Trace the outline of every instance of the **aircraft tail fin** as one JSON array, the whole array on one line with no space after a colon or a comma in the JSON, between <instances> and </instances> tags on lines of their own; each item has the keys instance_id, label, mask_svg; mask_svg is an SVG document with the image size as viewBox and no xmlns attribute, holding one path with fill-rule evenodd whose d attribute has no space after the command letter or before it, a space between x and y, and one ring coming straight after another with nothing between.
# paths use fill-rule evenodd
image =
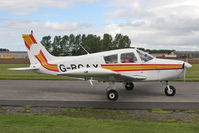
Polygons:
<instances>
[{"instance_id":1,"label":"aircraft tail fin","mask_svg":"<svg viewBox=\"0 0 199 133\"><path fill-rule=\"evenodd\" d=\"M52 56L44 47L44 46L36 41L31 31L31 34L23 34L22 36L24 40L26 46L28 50L27 51L30 62L30 67L24 68L11 68L8 70L16 70L20 71L25 70L39 70L41 66L46 69L51 71L58 72L59 72L58 65L56 64L52 64L48 62L55 61L56 59L56 57Z\"/></svg>"},{"instance_id":2,"label":"aircraft tail fin","mask_svg":"<svg viewBox=\"0 0 199 133\"><path fill-rule=\"evenodd\" d=\"M30 62L30 67L34 67L40 65L44 68L51 71L59 72L58 65L56 64L52 64L49 62L55 61L57 57L52 56L44 47L44 46L36 41L31 31L31 34L23 34L22 36L24 40L25 44L25 46L26 46L28 50L27 51Z\"/></svg>"},{"instance_id":3,"label":"aircraft tail fin","mask_svg":"<svg viewBox=\"0 0 199 133\"><path fill-rule=\"evenodd\" d=\"M54 59L55 57L50 54L44 47L43 45L37 42L32 33L30 34L23 34L22 36L24 40L25 46L27 47L27 51L28 55L31 65L32 65L36 64L41 63L41 64L49 61Z\"/></svg>"}]
</instances>

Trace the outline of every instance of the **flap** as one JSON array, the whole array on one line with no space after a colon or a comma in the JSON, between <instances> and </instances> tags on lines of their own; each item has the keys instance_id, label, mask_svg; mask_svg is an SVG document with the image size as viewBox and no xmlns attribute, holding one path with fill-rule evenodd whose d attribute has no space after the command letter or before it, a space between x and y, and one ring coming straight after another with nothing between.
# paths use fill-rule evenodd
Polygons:
<instances>
[{"instance_id":1,"label":"flap","mask_svg":"<svg viewBox=\"0 0 199 133\"><path fill-rule=\"evenodd\" d=\"M135 81L144 80L148 77L147 76L141 75L134 75L128 74L124 73L126 74L120 74L120 76L127 80Z\"/></svg>"}]
</instances>

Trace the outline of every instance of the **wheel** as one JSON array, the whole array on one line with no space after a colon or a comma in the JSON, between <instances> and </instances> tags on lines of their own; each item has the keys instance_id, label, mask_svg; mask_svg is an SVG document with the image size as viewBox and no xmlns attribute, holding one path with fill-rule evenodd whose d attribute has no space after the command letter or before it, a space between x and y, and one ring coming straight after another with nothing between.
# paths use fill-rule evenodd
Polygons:
<instances>
[{"instance_id":1,"label":"wheel","mask_svg":"<svg viewBox=\"0 0 199 133\"><path fill-rule=\"evenodd\" d=\"M134 86L133 82L126 82L125 85L126 90L133 90Z\"/></svg>"},{"instance_id":2,"label":"wheel","mask_svg":"<svg viewBox=\"0 0 199 133\"><path fill-rule=\"evenodd\" d=\"M171 86L171 85L168 86L165 88L165 94L166 96L174 96L176 92L176 90L174 86ZM169 88L168 88L169 87Z\"/></svg>"},{"instance_id":3,"label":"wheel","mask_svg":"<svg viewBox=\"0 0 199 133\"><path fill-rule=\"evenodd\" d=\"M107 98L110 100L116 101L118 99L119 95L117 91L112 89L108 91L107 92Z\"/></svg>"}]
</instances>

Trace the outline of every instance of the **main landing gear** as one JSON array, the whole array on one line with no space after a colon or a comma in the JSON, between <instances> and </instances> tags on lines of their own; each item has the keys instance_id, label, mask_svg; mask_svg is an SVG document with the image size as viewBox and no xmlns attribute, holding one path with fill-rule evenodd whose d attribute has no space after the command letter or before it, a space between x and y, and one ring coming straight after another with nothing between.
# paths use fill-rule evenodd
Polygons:
<instances>
[{"instance_id":1,"label":"main landing gear","mask_svg":"<svg viewBox=\"0 0 199 133\"><path fill-rule=\"evenodd\" d=\"M174 96L176 94L176 90L175 87L168 84L168 81L166 81L166 87L164 91L165 91L165 95L168 96Z\"/></svg>"},{"instance_id":2,"label":"main landing gear","mask_svg":"<svg viewBox=\"0 0 199 133\"><path fill-rule=\"evenodd\" d=\"M115 82L111 82L110 81L109 86L107 89L107 98L112 101L116 101L118 99L119 95L120 94L116 91L116 87ZM133 82L125 82L124 85L127 91L128 90L133 90L134 86Z\"/></svg>"},{"instance_id":3,"label":"main landing gear","mask_svg":"<svg viewBox=\"0 0 199 133\"><path fill-rule=\"evenodd\" d=\"M117 91L116 92L116 87L115 82L111 82L110 81L109 86L107 89L107 98L112 101L116 101L118 99L119 95Z\"/></svg>"},{"instance_id":4,"label":"main landing gear","mask_svg":"<svg viewBox=\"0 0 199 133\"><path fill-rule=\"evenodd\" d=\"M124 85L127 91L128 90L133 90L134 86L133 82L125 82Z\"/></svg>"},{"instance_id":5,"label":"main landing gear","mask_svg":"<svg viewBox=\"0 0 199 133\"><path fill-rule=\"evenodd\" d=\"M117 91L113 89L109 90L107 92L107 98L110 100L114 101L118 99L119 95Z\"/></svg>"}]
</instances>

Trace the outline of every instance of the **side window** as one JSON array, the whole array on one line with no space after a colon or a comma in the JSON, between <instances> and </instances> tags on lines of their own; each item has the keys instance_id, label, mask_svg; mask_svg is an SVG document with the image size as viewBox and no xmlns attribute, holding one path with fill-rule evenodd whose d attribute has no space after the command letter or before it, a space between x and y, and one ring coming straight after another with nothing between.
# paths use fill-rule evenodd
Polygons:
<instances>
[{"instance_id":1,"label":"side window","mask_svg":"<svg viewBox=\"0 0 199 133\"><path fill-rule=\"evenodd\" d=\"M107 65L108 64L113 64L118 63L117 58L118 60L117 54L113 54L115 55L105 56L104 59Z\"/></svg>"},{"instance_id":2,"label":"side window","mask_svg":"<svg viewBox=\"0 0 199 133\"><path fill-rule=\"evenodd\" d=\"M125 53L121 54L121 63L135 63L137 60L136 55L135 57L134 53Z\"/></svg>"}]
</instances>

